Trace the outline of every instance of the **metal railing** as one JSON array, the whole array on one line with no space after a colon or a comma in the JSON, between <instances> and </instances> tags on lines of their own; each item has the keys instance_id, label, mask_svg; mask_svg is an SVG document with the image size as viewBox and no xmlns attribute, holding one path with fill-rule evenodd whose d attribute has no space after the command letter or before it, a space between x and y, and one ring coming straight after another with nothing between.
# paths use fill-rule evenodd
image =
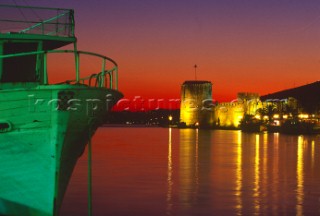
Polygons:
<instances>
[{"instance_id":1,"label":"metal railing","mask_svg":"<svg viewBox=\"0 0 320 216\"><path fill-rule=\"evenodd\" d=\"M36 34L56 36L69 37L74 36L74 14L73 10L69 9L56 8L38 7L25 6L13 5L0 5L0 12L1 16L0 21L0 32L5 33L13 32L29 34Z\"/></svg>"},{"instance_id":2,"label":"metal railing","mask_svg":"<svg viewBox=\"0 0 320 216\"><path fill-rule=\"evenodd\" d=\"M100 87L113 89L118 90L118 66L116 62L112 59L108 57L98 54L90 52L83 51L67 50L51 50L47 51L41 51L27 52L11 54L4 55L0 55L0 59L19 57L31 55L43 56L43 84L45 85L49 84L48 81L48 67L47 69L48 61L48 54L55 53L71 53L75 55L75 79L71 80L67 80L63 82L57 83L55 84L84 84L93 87ZM102 60L102 65L101 69L98 73L94 74L84 77L80 78L80 66L79 68L80 63L81 55L86 55L98 57ZM111 64L110 69L106 69L107 67L107 63Z\"/></svg>"}]
</instances>

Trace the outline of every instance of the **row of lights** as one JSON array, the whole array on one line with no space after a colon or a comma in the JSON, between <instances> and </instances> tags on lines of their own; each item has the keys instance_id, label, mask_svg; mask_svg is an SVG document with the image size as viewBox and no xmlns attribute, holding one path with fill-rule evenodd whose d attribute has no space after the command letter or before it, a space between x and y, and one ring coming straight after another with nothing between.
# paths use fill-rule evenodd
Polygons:
<instances>
[{"instance_id":1,"label":"row of lights","mask_svg":"<svg viewBox=\"0 0 320 216\"><path fill-rule=\"evenodd\" d=\"M299 113L298 118L303 119L307 119L311 116L308 114L300 114ZM274 114L273 117L275 119L279 119L280 117L280 115L278 114ZM261 115L257 114L256 116L255 114L255 118L261 120ZM269 118L269 116L265 115L263 116L263 120L268 120ZM286 114L281 117L284 119L288 119L288 115ZM312 116L313 117L315 117L314 113Z\"/></svg>"}]
</instances>

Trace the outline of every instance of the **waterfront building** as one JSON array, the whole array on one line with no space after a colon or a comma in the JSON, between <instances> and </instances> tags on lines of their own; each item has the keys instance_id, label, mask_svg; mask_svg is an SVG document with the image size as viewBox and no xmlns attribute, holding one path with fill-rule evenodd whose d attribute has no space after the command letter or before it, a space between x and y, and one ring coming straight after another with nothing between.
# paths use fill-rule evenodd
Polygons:
<instances>
[{"instance_id":1,"label":"waterfront building","mask_svg":"<svg viewBox=\"0 0 320 216\"><path fill-rule=\"evenodd\" d=\"M313 92L320 92L319 86L320 82L316 82L308 85L263 96L260 97L258 93L246 92L241 92L237 94L237 98L229 102L217 103L213 103L212 96L212 83L208 81L194 81L186 81L182 84L181 91L180 124L181 123L188 127L198 127L239 128L242 121L258 122L261 124L271 126L280 126L284 123L292 120L297 121L310 122L319 122L320 111L319 100ZM315 100L311 100L308 91L314 96Z\"/></svg>"},{"instance_id":2,"label":"waterfront building","mask_svg":"<svg viewBox=\"0 0 320 216\"><path fill-rule=\"evenodd\" d=\"M197 126L204 127L211 126L213 123L213 116L212 91L212 83L209 81L202 81L192 80L190 81L186 81L182 84L181 89L181 95L180 118L180 122L185 123L187 127L199 127Z\"/></svg>"},{"instance_id":3,"label":"waterfront building","mask_svg":"<svg viewBox=\"0 0 320 216\"><path fill-rule=\"evenodd\" d=\"M244 115L255 115L257 110L262 107L262 104L259 98L259 94L257 93L243 92L237 94L237 99L233 100L234 101L228 102L220 103L215 106L214 113L214 124L219 127L230 127L234 128L238 127Z\"/></svg>"}]
</instances>

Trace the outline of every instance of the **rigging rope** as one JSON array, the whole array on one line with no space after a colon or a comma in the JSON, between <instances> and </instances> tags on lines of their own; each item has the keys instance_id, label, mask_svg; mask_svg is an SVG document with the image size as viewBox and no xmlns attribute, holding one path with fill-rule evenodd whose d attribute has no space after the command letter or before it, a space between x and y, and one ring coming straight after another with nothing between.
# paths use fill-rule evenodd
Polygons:
<instances>
[{"instance_id":1,"label":"rigging rope","mask_svg":"<svg viewBox=\"0 0 320 216\"><path fill-rule=\"evenodd\" d=\"M88 144L88 216L91 216L92 214L92 148L91 143L93 126L90 122L89 124L89 128L88 133L89 137Z\"/></svg>"},{"instance_id":2,"label":"rigging rope","mask_svg":"<svg viewBox=\"0 0 320 216\"><path fill-rule=\"evenodd\" d=\"M25 20L26 22L27 20L27 19L25 15L21 9L22 8L18 7L18 5L15 0L11 0L14 2L15 6L17 6L18 9L20 13Z\"/></svg>"},{"instance_id":3,"label":"rigging rope","mask_svg":"<svg viewBox=\"0 0 320 216\"><path fill-rule=\"evenodd\" d=\"M40 16L36 13L37 12L33 10L26 0L23 0L23 1L26 5L30 7L30 9L35 16L40 20L42 20Z\"/></svg>"}]
</instances>

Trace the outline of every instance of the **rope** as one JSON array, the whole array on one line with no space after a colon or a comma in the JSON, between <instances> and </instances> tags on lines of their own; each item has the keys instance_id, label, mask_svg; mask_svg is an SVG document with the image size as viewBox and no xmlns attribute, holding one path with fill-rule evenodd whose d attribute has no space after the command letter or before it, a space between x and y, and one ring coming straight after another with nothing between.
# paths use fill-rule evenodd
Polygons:
<instances>
[{"instance_id":1,"label":"rope","mask_svg":"<svg viewBox=\"0 0 320 216\"><path fill-rule=\"evenodd\" d=\"M25 15L21 9L22 8L17 7L20 13L25 20L26 22L27 20L27 19ZM18 5L15 0L11 0L14 2L15 6L19 6Z\"/></svg>"},{"instance_id":2,"label":"rope","mask_svg":"<svg viewBox=\"0 0 320 216\"><path fill-rule=\"evenodd\" d=\"M92 214L92 150L91 141L92 133L91 128L92 130L92 124L89 124L89 128L88 133L89 137L88 144L88 216L91 216Z\"/></svg>"},{"instance_id":3,"label":"rope","mask_svg":"<svg viewBox=\"0 0 320 216\"><path fill-rule=\"evenodd\" d=\"M31 7L30 6L26 0L23 0L26 5L30 7L30 8L30 9L35 16L40 20L42 20L40 16L31 8L33 7Z\"/></svg>"}]
</instances>

